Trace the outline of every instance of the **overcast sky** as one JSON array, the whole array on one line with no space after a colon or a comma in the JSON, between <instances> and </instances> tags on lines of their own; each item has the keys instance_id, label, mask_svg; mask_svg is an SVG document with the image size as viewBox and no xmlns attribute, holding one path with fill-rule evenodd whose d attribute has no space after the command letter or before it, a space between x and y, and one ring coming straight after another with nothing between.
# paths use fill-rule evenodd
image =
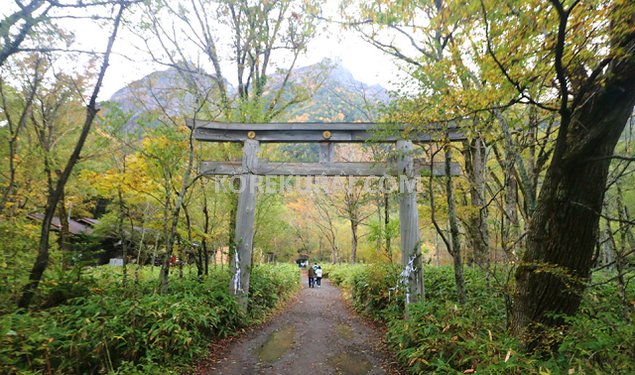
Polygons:
<instances>
[{"instance_id":1,"label":"overcast sky","mask_svg":"<svg viewBox=\"0 0 635 375\"><path fill-rule=\"evenodd\" d=\"M325 24L320 34L310 42L306 54L299 59L296 68L317 63L326 58L338 61L353 74L356 79L370 85L378 83L389 89L396 87L390 83L398 80L399 71L391 58L366 42L358 35L352 31L344 32L335 24ZM167 68L152 63L149 57L139 45L139 38L129 32L123 31L116 42L114 50L116 54L112 56L110 66L100 96L101 101L107 99L115 92L127 84L139 79L153 71ZM98 49L106 44L107 32L93 25L83 24L77 35L78 42L82 45ZM227 80L235 84L234 69L225 66L224 71ZM224 58L229 59L231 55Z\"/></svg>"},{"instance_id":2,"label":"overcast sky","mask_svg":"<svg viewBox=\"0 0 635 375\"><path fill-rule=\"evenodd\" d=\"M325 22L318 27L319 33L309 44L305 55L301 56L295 67L301 67L317 63L326 58L339 62L353 74L356 79L370 85L378 83L389 89L397 87L390 83L399 81L399 70L389 57L366 42L353 31L343 31L338 25ZM124 27L119 33L106 77L99 96L100 101L109 99L113 93L128 84L154 71L167 69L166 67L153 63L139 37ZM76 43L72 48L99 52L104 51L110 31L111 23L104 30L93 21L84 19L66 19L58 21L62 27L73 32L75 36ZM226 50L218 52L225 61L223 69L225 76L232 84L236 84L235 69L231 64L231 52ZM322 7L322 16L327 17L339 18L338 9L339 0L324 0ZM64 68L72 71L80 68L88 57L85 55L74 61L63 61ZM103 15L104 8L91 8L91 10L75 10L76 14L87 18L92 11L96 15ZM0 18L16 10L12 2L0 8ZM128 20L135 23L132 19L147 19L147 15L138 10L134 13L127 15ZM231 39L230 35L218 38L227 44Z\"/></svg>"}]
</instances>

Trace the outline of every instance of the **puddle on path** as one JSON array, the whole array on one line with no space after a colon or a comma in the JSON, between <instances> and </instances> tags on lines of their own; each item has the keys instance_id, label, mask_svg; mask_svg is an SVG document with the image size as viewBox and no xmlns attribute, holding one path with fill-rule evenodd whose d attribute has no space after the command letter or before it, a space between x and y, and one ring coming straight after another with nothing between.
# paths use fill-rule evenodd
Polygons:
<instances>
[{"instance_id":1,"label":"puddle on path","mask_svg":"<svg viewBox=\"0 0 635 375\"><path fill-rule=\"evenodd\" d=\"M329 358L328 363L336 369L338 374L349 375L363 375L368 373L372 368L372 364L368 360L364 354L358 353L340 353Z\"/></svg>"},{"instance_id":2,"label":"puddle on path","mask_svg":"<svg viewBox=\"0 0 635 375\"><path fill-rule=\"evenodd\" d=\"M351 340L354 336L352 328L349 326L341 324L340 324L336 326L336 331L339 336L347 340Z\"/></svg>"},{"instance_id":3,"label":"puddle on path","mask_svg":"<svg viewBox=\"0 0 635 375\"><path fill-rule=\"evenodd\" d=\"M270 334L264 343L257 350L259 358L262 362L272 363L281 358L293 345L296 331L295 326L291 325L274 332Z\"/></svg>"}]
</instances>

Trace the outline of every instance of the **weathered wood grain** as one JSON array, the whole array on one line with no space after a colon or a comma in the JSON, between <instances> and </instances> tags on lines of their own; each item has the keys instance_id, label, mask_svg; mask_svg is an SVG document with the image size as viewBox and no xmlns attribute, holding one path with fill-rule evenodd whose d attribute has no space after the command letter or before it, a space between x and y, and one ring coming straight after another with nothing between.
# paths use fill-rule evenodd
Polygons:
<instances>
[{"instance_id":1,"label":"weathered wood grain","mask_svg":"<svg viewBox=\"0 0 635 375\"><path fill-rule=\"evenodd\" d=\"M256 194L257 176L249 173L243 173L242 184L237 208L236 219L235 242L239 260L240 280L239 288L234 281L234 277L230 282L230 291L237 296L237 300L243 309L247 309L250 279L252 255L252 251L256 205ZM258 168L258 160L259 142L254 140L248 140L244 142L242 165L243 170L250 170ZM231 269L235 277L238 270L235 266L235 257L232 253L231 260Z\"/></svg>"},{"instance_id":2,"label":"weathered wood grain","mask_svg":"<svg viewBox=\"0 0 635 375\"><path fill-rule=\"evenodd\" d=\"M253 139L262 142L344 142L348 143L375 142L394 142L401 139L406 139L420 143L433 142L443 140L447 132L451 141L459 141L467 139L460 129L456 125L442 126L436 123L425 127L417 127L406 125L367 123L277 123L255 124L210 122L199 120L185 119L188 127L195 127L195 138L200 141L219 142L243 142L249 139Z\"/></svg>"},{"instance_id":3,"label":"weathered wood grain","mask_svg":"<svg viewBox=\"0 0 635 375\"><path fill-rule=\"evenodd\" d=\"M322 163L332 163L334 158L334 143L330 142L323 142L325 143L320 143L320 147L319 162Z\"/></svg>"},{"instance_id":4,"label":"weathered wood grain","mask_svg":"<svg viewBox=\"0 0 635 375\"><path fill-rule=\"evenodd\" d=\"M311 163L297 163L275 162L260 161L259 165L255 168L248 171L244 169L242 163L232 162L202 162L199 173L205 175L228 175L233 176L248 173L265 176L271 175L286 176L357 176L361 177L382 176L397 176L399 171L396 165L387 165L383 163L353 162ZM414 163L414 176L429 176L432 171L433 176L445 176L444 163L434 163L431 170L429 162L423 161L418 161ZM453 163L451 166L451 175L456 176L461 174L459 163Z\"/></svg>"},{"instance_id":5,"label":"weathered wood grain","mask_svg":"<svg viewBox=\"0 0 635 375\"><path fill-rule=\"evenodd\" d=\"M402 140L397 142L397 149L399 153L398 164L400 179L400 192L399 196L400 204L399 208L402 261L404 268L404 273L401 274L408 280L403 280L408 285L408 294L406 303L412 303L421 299L424 293L423 274L420 247L420 236L418 222L418 213L416 185L414 181L415 172L413 154L413 145L411 141L404 141Z\"/></svg>"}]
</instances>

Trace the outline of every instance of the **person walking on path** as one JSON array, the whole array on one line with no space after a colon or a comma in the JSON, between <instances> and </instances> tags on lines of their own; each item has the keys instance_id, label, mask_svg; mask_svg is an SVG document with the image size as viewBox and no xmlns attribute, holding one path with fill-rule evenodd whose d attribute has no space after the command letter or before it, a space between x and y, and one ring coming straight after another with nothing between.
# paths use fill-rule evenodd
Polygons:
<instances>
[{"instance_id":1,"label":"person walking on path","mask_svg":"<svg viewBox=\"0 0 635 375\"><path fill-rule=\"evenodd\" d=\"M314 288L315 284L316 274L315 270L313 267L309 267L308 274L308 283L310 288Z\"/></svg>"},{"instance_id":2,"label":"person walking on path","mask_svg":"<svg viewBox=\"0 0 635 375\"><path fill-rule=\"evenodd\" d=\"M318 265L316 272L315 270L316 276L316 282L318 289L321 285L321 282L323 274L323 270L322 270L321 266Z\"/></svg>"}]
</instances>

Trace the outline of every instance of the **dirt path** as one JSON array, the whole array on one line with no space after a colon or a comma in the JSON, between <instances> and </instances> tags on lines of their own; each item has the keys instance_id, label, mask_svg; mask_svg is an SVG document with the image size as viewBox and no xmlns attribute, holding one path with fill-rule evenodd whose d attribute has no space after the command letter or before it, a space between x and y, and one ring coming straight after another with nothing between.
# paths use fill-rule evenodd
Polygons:
<instances>
[{"instance_id":1,"label":"dirt path","mask_svg":"<svg viewBox=\"0 0 635 375\"><path fill-rule=\"evenodd\" d=\"M206 373L230 375L267 374L285 375L308 374L315 375L322 374L371 375L396 374L400 373L385 366L391 359L382 343L381 334L361 320L346 307L339 289L331 285L329 281L324 279L320 288L307 288L306 274L303 274L303 287L297 299L283 312L262 328L255 330L229 348L225 356Z\"/></svg>"}]
</instances>

